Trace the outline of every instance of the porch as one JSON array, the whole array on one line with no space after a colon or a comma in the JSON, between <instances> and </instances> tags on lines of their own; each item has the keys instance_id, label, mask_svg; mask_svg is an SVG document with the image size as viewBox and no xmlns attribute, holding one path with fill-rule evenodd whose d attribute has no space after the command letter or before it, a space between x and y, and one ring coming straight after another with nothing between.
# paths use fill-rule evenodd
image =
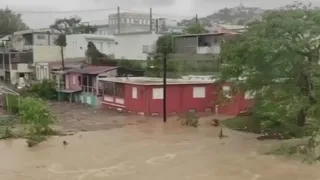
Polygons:
<instances>
[{"instance_id":1,"label":"porch","mask_svg":"<svg viewBox=\"0 0 320 180\"><path fill-rule=\"evenodd\" d=\"M125 84L123 83L114 82L104 81L99 81L100 86L101 84L102 90L102 99L101 103L106 106L119 108L121 109L126 108L125 103Z\"/></svg>"}]
</instances>

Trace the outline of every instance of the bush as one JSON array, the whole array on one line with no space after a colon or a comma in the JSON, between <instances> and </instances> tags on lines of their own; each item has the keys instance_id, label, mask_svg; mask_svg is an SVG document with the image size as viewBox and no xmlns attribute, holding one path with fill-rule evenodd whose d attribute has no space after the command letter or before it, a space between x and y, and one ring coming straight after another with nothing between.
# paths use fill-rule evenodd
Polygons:
<instances>
[{"instance_id":1,"label":"bush","mask_svg":"<svg viewBox=\"0 0 320 180\"><path fill-rule=\"evenodd\" d=\"M188 112L190 113L187 113L185 117L179 118L180 120L182 125L190 126L195 127L197 127L199 124L198 116L194 113L192 112Z\"/></svg>"},{"instance_id":2,"label":"bush","mask_svg":"<svg viewBox=\"0 0 320 180\"><path fill-rule=\"evenodd\" d=\"M57 99L56 84L54 81L47 80L43 80L40 82L38 82L30 85L30 87L27 87L19 91L21 95L22 96L26 97L27 96L39 97L45 99L51 100L55 100Z\"/></svg>"},{"instance_id":3,"label":"bush","mask_svg":"<svg viewBox=\"0 0 320 180\"><path fill-rule=\"evenodd\" d=\"M6 110L14 114L17 114L19 111L19 100L20 96L16 95L8 94L4 94L2 97L2 101L4 106Z\"/></svg>"},{"instance_id":4,"label":"bush","mask_svg":"<svg viewBox=\"0 0 320 180\"><path fill-rule=\"evenodd\" d=\"M27 134L42 134L45 132L49 132L50 130L50 125L52 125L54 121L54 117L51 114L46 103L43 100L31 97L27 97L22 100L20 107L19 116L22 123L28 125L27 132L28 130Z\"/></svg>"}]
</instances>

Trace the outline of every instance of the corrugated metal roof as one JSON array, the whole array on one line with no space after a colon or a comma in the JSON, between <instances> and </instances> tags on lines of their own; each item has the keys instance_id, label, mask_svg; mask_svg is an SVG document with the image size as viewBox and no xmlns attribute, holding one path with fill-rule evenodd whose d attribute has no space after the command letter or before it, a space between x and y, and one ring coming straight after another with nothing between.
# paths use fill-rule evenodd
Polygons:
<instances>
[{"instance_id":1,"label":"corrugated metal roof","mask_svg":"<svg viewBox=\"0 0 320 180\"><path fill-rule=\"evenodd\" d=\"M86 66L86 67L74 69L67 70L67 73L75 73L86 74L95 75L108 71L118 68L115 66Z\"/></svg>"}]
</instances>

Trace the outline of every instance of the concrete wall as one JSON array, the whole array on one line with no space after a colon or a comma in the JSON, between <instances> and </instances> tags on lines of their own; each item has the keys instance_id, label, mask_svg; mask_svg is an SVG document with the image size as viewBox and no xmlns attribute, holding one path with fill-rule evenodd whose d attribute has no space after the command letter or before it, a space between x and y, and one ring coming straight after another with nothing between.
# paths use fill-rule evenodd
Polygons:
<instances>
[{"instance_id":1,"label":"concrete wall","mask_svg":"<svg viewBox=\"0 0 320 180\"><path fill-rule=\"evenodd\" d=\"M34 33L33 36L33 45L55 45L55 42L59 35L55 34L48 34L38 33Z\"/></svg>"},{"instance_id":2,"label":"concrete wall","mask_svg":"<svg viewBox=\"0 0 320 180\"><path fill-rule=\"evenodd\" d=\"M33 62L34 64L40 62L50 62L61 61L61 50L59 46L50 46L38 45L34 45L33 48Z\"/></svg>"},{"instance_id":3,"label":"concrete wall","mask_svg":"<svg viewBox=\"0 0 320 180\"><path fill-rule=\"evenodd\" d=\"M196 36L192 37L178 37L174 38L174 52L177 53L194 54L198 53L197 52L198 42L198 37Z\"/></svg>"},{"instance_id":4,"label":"concrete wall","mask_svg":"<svg viewBox=\"0 0 320 180\"><path fill-rule=\"evenodd\" d=\"M141 33L137 33L119 34L115 35L115 40L118 44L115 48L115 58L118 59L140 60L147 60L148 55L147 53L143 53L143 46L146 46L155 47L156 42L159 37L163 35L149 32L143 32Z\"/></svg>"},{"instance_id":5,"label":"concrete wall","mask_svg":"<svg viewBox=\"0 0 320 180\"><path fill-rule=\"evenodd\" d=\"M24 35L22 34L13 35L12 38L12 44L13 48L19 51L30 49L34 48L33 47L33 45L54 46L55 46L55 42L59 35L57 34L36 33L35 33L31 34L30 35L30 36L33 42L31 43L26 40Z\"/></svg>"},{"instance_id":6,"label":"concrete wall","mask_svg":"<svg viewBox=\"0 0 320 180\"><path fill-rule=\"evenodd\" d=\"M94 43L97 49L102 53L109 55L114 53L114 49L115 45L114 40L110 39L113 37L108 38L107 36L96 35L78 34L74 34L72 35L68 35L66 36L67 46L65 49L65 57L68 58L74 58L85 57L85 53L87 49L87 45L89 41L90 42Z\"/></svg>"}]
</instances>

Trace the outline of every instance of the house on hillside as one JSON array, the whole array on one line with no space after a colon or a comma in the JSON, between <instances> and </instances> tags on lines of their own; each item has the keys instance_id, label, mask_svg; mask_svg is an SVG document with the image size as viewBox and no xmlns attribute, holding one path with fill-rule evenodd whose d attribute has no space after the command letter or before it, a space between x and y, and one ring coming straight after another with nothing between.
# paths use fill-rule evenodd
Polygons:
<instances>
[{"instance_id":1,"label":"house on hillside","mask_svg":"<svg viewBox=\"0 0 320 180\"><path fill-rule=\"evenodd\" d=\"M34 71L34 64L40 62L44 62L61 61L61 51L60 47L55 45L55 41L61 33L51 29L36 29L32 30L27 30L15 32L11 35L4 48L0 55L0 71L5 73L0 73L5 75L4 79L9 83L14 84L18 83L18 80L26 80L31 79Z\"/></svg>"},{"instance_id":2,"label":"house on hillside","mask_svg":"<svg viewBox=\"0 0 320 180\"><path fill-rule=\"evenodd\" d=\"M221 42L226 39L236 36L235 34L223 33L205 33L201 34L191 34L177 35L173 36L173 44L174 54L171 55L171 58L176 61L183 60L187 63L193 66L205 66L214 63L215 66L217 66L217 59L220 53L221 49Z\"/></svg>"},{"instance_id":3,"label":"house on hillside","mask_svg":"<svg viewBox=\"0 0 320 180\"><path fill-rule=\"evenodd\" d=\"M68 58L81 58L86 57L86 52L88 43L91 42L96 46L97 50L106 55L112 57L114 56L114 51L116 44L113 36L104 35L88 34L72 34L66 36L67 45L65 48L65 57Z\"/></svg>"},{"instance_id":4,"label":"house on hillside","mask_svg":"<svg viewBox=\"0 0 320 180\"><path fill-rule=\"evenodd\" d=\"M128 76L144 76L144 71L139 70L135 70L122 67L110 66L93 66L89 65L84 67L67 70L63 72L57 70L56 74L60 74L64 75L64 82L58 85L58 89L57 90L60 96L60 99L68 98L70 101L79 102L90 105L95 107L99 105L99 98L98 98L101 94L101 86L97 82L97 76L107 77Z\"/></svg>"},{"instance_id":5,"label":"house on hillside","mask_svg":"<svg viewBox=\"0 0 320 180\"><path fill-rule=\"evenodd\" d=\"M206 29L208 32L215 33L231 33L229 34L236 33L241 33L245 31L246 31L247 27L245 26L237 25L221 24L216 24L211 27L206 27Z\"/></svg>"},{"instance_id":6,"label":"house on hillside","mask_svg":"<svg viewBox=\"0 0 320 180\"><path fill-rule=\"evenodd\" d=\"M164 35L164 33L161 33L153 31L145 31L143 32L138 32L126 33L114 34L116 43L117 44L115 48L115 58L118 59L139 60L146 60L150 59L149 54L155 52L156 44L156 42L160 36Z\"/></svg>"}]
</instances>

